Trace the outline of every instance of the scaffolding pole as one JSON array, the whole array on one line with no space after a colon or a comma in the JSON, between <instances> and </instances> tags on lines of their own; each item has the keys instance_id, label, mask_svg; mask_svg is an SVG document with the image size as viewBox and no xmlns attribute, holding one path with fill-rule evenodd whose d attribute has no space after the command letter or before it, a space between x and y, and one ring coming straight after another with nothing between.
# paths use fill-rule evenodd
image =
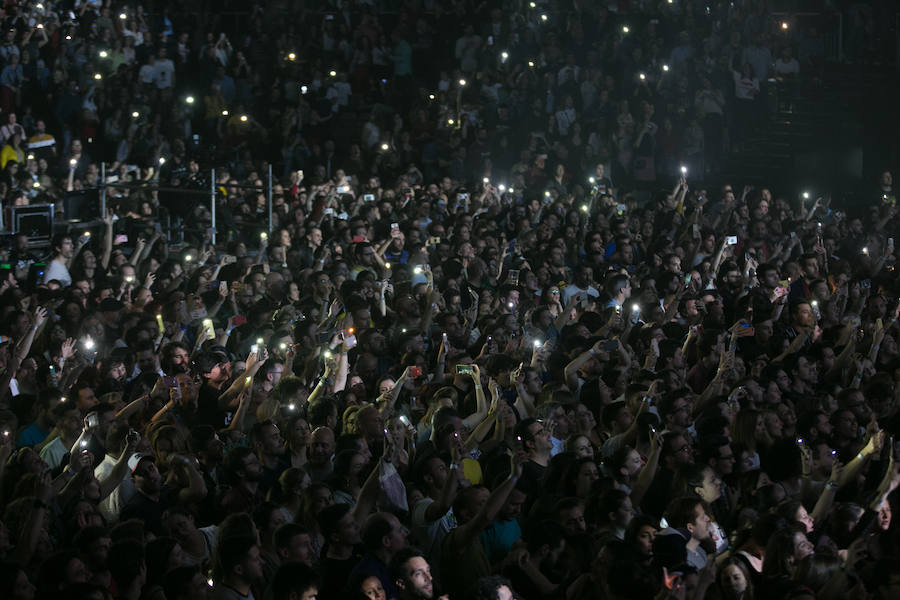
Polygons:
<instances>
[{"instance_id":1,"label":"scaffolding pole","mask_svg":"<svg viewBox=\"0 0 900 600\"><path fill-rule=\"evenodd\" d=\"M271 236L273 229L273 183L272 164L268 163L268 181L267 194L268 216L268 234Z\"/></svg>"},{"instance_id":2,"label":"scaffolding pole","mask_svg":"<svg viewBox=\"0 0 900 600\"><path fill-rule=\"evenodd\" d=\"M214 247L216 243L216 173L215 168L211 168L210 189L211 217L211 242Z\"/></svg>"},{"instance_id":3,"label":"scaffolding pole","mask_svg":"<svg viewBox=\"0 0 900 600\"><path fill-rule=\"evenodd\" d=\"M101 162L100 187L100 216L101 220L106 218L107 193L106 186L105 162Z\"/></svg>"}]
</instances>

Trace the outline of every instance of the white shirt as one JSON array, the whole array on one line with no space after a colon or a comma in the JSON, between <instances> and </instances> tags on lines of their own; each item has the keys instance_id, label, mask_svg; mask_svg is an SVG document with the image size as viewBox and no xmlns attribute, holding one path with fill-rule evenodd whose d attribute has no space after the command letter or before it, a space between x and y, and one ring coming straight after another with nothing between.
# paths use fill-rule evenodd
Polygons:
<instances>
[{"instance_id":1,"label":"white shirt","mask_svg":"<svg viewBox=\"0 0 900 600\"><path fill-rule=\"evenodd\" d=\"M155 82L156 76L156 71L154 65L145 64L140 68L139 73L139 78L142 83L147 84L151 84Z\"/></svg>"},{"instance_id":2,"label":"white shirt","mask_svg":"<svg viewBox=\"0 0 900 600\"><path fill-rule=\"evenodd\" d=\"M72 284L71 276L66 266L54 259L47 267L44 273L43 282L45 284L52 280L58 280L63 287L67 287Z\"/></svg>"},{"instance_id":3,"label":"white shirt","mask_svg":"<svg viewBox=\"0 0 900 600\"><path fill-rule=\"evenodd\" d=\"M166 89L172 87L174 83L173 78L175 70L174 65L170 59L158 59L154 65L155 74L154 76L157 89Z\"/></svg>"},{"instance_id":4,"label":"white shirt","mask_svg":"<svg viewBox=\"0 0 900 600\"><path fill-rule=\"evenodd\" d=\"M125 503L133 497L135 493L134 485L130 476L126 476L120 484L104 499L100 503L98 507L100 512L109 523L114 523L118 521L120 512ZM107 454L99 465L95 467L94 474L97 479L101 481L109 475L118 459L114 458Z\"/></svg>"},{"instance_id":5,"label":"white shirt","mask_svg":"<svg viewBox=\"0 0 900 600\"><path fill-rule=\"evenodd\" d=\"M41 458L46 462L51 469L55 469L62 464L62 462L68 450L64 445L59 437L57 437L49 444L42 449L40 453Z\"/></svg>"}]
</instances>

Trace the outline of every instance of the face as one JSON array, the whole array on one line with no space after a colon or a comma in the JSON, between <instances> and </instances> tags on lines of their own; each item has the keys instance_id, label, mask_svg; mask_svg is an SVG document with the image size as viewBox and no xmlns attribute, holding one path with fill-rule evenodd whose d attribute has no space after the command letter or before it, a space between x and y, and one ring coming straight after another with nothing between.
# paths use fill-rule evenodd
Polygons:
<instances>
[{"instance_id":1,"label":"face","mask_svg":"<svg viewBox=\"0 0 900 600\"><path fill-rule=\"evenodd\" d=\"M429 599L433 598L433 581L430 570L430 567L425 559L421 557L413 557L407 562L406 569L406 575L403 580L398 581L398 586L408 591L412 597L424 599Z\"/></svg>"},{"instance_id":2,"label":"face","mask_svg":"<svg viewBox=\"0 0 900 600\"><path fill-rule=\"evenodd\" d=\"M637 551L644 557L647 558L651 557L653 553L652 546L657 533L657 529L649 525L645 525L640 528L636 540Z\"/></svg>"},{"instance_id":3,"label":"face","mask_svg":"<svg viewBox=\"0 0 900 600\"><path fill-rule=\"evenodd\" d=\"M808 513L806 509L802 506L800 506L797 511L796 516L796 520L804 525L807 533L811 533L813 531L815 524L813 519Z\"/></svg>"},{"instance_id":4,"label":"face","mask_svg":"<svg viewBox=\"0 0 900 600\"><path fill-rule=\"evenodd\" d=\"M748 583L741 569L735 565L729 565L722 571L721 584L724 589L732 594L739 596L746 591Z\"/></svg>"},{"instance_id":5,"label":"face","mask_svg":"<svg viewBox=\"0 0 900 600\"><path fill-rule=\"evenodd\" d=\"M572 450L575 454L576 458L593 458L594 454L593 448L589 440L583 436L579 436L575 441Z\"/></svg>"},{"instance_id":6,"label":"face","mask_svg":"<svg viewBox=\"0 0 900 600\"><path fill-rule=\"evenodd\" d=\"M373 576L364 580L361 586L361 590L366 597L370 600L387 600L386 594L380 581L378 578Z\"/></svg>"},{"instance_id":7,"label":"face","mask_svg":"<svg viewBox=\"0 0 900 600\"><path fill-rule=\"evenodd\" d=\"M801 533L796 533L793 538L794 542L794 558L797 562L814 553L814 548L807 538L805 534Z\"/></svg>"},{"instance_id":8,"label":"face","mask_svg":"<svg viewBox=\"0 0 900 600\"><path fill-rule=\"evenodd\" d=\"M709 538L710 534L710 529L711 519L701 504L696 507L696 517L694 521L688 524L688 527L691 532L693 538L701 541Z\"/></svg>"},{"instance_id":9,"label":"face","mask_svg":"<svg viewBox=\"0 0 900 600\"><path fill-rule=\"evenodd\" d=\"M697 488L696 491L701 498L708 503L718 500L721 495L721 481L716 473L712 469L708 468L704 470L702 486Z\"/></svg>"}]
</instances>

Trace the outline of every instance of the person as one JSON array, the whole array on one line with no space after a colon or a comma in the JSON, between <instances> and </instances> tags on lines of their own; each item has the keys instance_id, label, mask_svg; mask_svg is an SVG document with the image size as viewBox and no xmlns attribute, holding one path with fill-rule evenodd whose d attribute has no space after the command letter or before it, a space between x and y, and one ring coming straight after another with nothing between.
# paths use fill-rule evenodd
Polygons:
<instances>
[{"instance_id":1,"label":"person","mask_svg":"<svg viewBox=\"0 0 900 600\"><path fill-rule=\"evenodd\" d=\"M795 139L810 108L787 92L805 93L830 77L823 32L806 19L786 20L758 2L751 10L645 2L639 19L601 3L547 1L536 7L491 8L475 21L445 3L428 3L398 29L390 14L345 3L331 12L278 3L235 4L235 18L192 36L187 5L170 3L150 16L145 7L81 2L71 15L17 2L15 25L2 33L4 135L28 140L0 172L7 242L0 256L0 559L19 563L43 596L116 597L207 599L210 567L216 594L268 598L281 561L296 559L314 571L282 589L290 598L315 593L320 597L422 595L410 573L392 578L390 560L411 544L430 567L433 593L462 597L654 598L667 595L661 567L679 572L694 598L805 593L831 572L859 583L849 597L896 597L893 518L897 507L890 435L899 426L892 406L900 327L896 241L900 232L892 174L890 86L845 85L846 102L821 105L831 123L871 121L873 136L850 142L882 158L861 186L843 170L830 177L776 171L777 161L756 161L772 137ZM879 35L868 35L856 6L844 10L847 71L883 60ZM766 92L772 33L800 62L799 73ZM728 536L730 555L703 538L698 506ZM730 557L745 564L749 586L733 568L727 581L712 575ZM139 434L133 473L121 435L132 428ZM802 537L769 542L797 524L816 551L806 557ZM772 99L791 121L761 119L760 106ZM815 157L848 140L820 135ZM249 544L232 548L234 539L258 544L262 580ZM510 455L523 453L521 475L510 476ZM198 569L184 568L173 539ZM756 75L732 78L749 62Z\"/></svg>"},{"instance_id":2,"label":"person","mask_svg":"<svg viewBox=\"0 0 900 600\"><path fill-rule=\"evenodd\" d=\"M293 564L280 566L271 583L272 596L273 600L316 600L318 596L318 580L315 571L308 566Z\"/></svg>"},{"instance_id":3,"label":"person","mask_svg":"<svg viewBox=\"0 0 900 600\"><path fill-rule=\"evenodd\" d=\"M254 598L252 587L259 583L262 577L262 563L259 547L254 539L248 536L234 536L221 540L216 546L216 566L214 570L213 585L210 596L213 600L243 600L249 598Z\"/></svg>"},{"instance_id":4,"label":"person","mask_svg":"<svg viewBox=\"0 0 900 600\"><path fill-rule=\"evenodd\" d=\"M407 548L397 553L392 559L390 571L399 593L396 597L400 600L431 600L434 596L434 581L432 577L430 567L420 551L413 548Z\"/></svg>"}]
</instances>

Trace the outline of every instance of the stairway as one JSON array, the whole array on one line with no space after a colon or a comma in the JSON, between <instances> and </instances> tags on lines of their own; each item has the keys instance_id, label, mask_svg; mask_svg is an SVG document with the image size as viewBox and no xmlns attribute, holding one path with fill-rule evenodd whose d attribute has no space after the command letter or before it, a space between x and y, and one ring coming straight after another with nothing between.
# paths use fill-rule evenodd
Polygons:
<instances>
[{"instance_id":1,"label":"stairway","mask_svg":"<svg viewBox=\"0 0 900 600\"><path fill-rule=\"evenodd\" d=\"M895 97L898 88L896 73L888 67L829 64L821 77L792 84L770 83L769 116L748 138L741 151L731 153L721 176L722 180L738 184L767 185L786 194L796 191L797 186L816 185L823 189L850 190L857 186L863 170L860 161L851 159L853 149L863 149L863 153L878 154L880 145L887 148L895 128L883 122L885 117L894 118L890 100Z\"/></svg>"}]
</instances>

